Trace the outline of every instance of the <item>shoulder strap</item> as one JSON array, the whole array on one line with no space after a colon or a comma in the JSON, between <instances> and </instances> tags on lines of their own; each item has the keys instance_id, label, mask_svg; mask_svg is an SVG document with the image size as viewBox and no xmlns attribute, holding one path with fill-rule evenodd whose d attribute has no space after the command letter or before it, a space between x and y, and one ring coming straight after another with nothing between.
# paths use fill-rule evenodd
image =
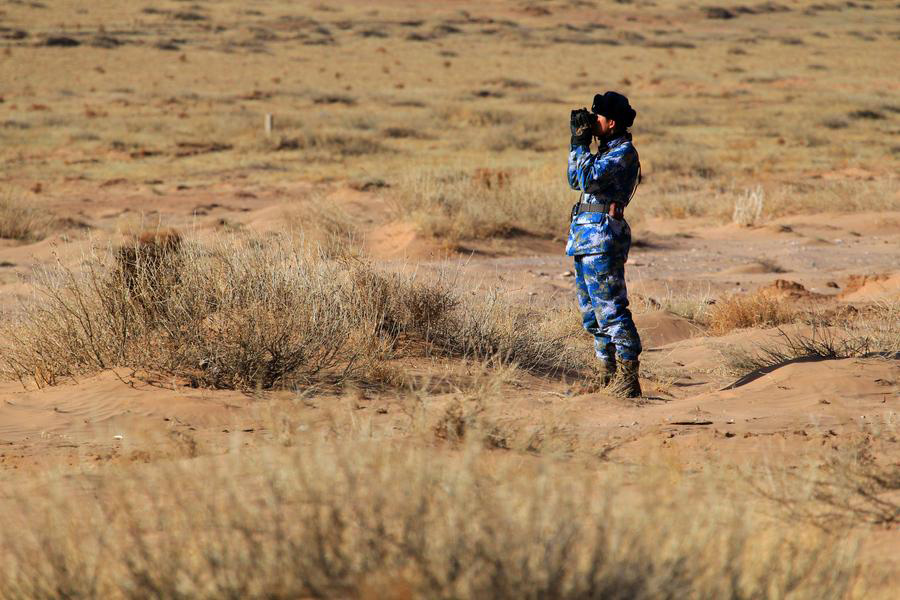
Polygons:
<instances>
[{"instance_id":1,"label":"shoulder strap","mask_svg":"<svg viewBox=\"0 0 900 600\"><path fill-rule=\"evenodd\" d=\"M639 185L640 185L642 177L641 170L641 166L639 161L638 164L638 168L636 177L634 187L629 198L629 203L634 196Z\"/></svg>"}]
</instances>

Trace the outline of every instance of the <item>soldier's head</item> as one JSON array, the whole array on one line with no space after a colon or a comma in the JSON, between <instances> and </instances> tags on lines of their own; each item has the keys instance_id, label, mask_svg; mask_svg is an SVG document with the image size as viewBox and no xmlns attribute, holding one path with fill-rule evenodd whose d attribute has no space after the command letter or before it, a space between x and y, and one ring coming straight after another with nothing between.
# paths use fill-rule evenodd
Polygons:
<instances>
[{"instance_id":1,"label":"soldier's head","mask_svg":"<svg viewBox=\"0 0 900 600\"><path fill-rule=\"evenodd\" d=\"M599 139L610 139L626 132L628 128L632 126L637 112L631 106L626 96L613 91L608 91L604 94L595 94L592 106L592 111L597 117L597 130Z\"/></svg>"}]
</instances>

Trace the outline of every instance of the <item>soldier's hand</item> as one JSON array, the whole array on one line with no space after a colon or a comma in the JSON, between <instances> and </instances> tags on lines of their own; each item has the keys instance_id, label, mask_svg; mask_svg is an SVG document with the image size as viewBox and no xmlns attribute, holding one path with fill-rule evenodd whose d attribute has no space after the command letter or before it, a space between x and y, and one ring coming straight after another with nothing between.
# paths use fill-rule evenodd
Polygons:
<instances>
[{"instance_id":1,"label":"soldier's hand","mask_svg":"<svg viewBox=\"0 0 900 600\"><path fill-rule=\"evenodd\" d=\"M586 108L571 110L570 121L570 126L571 134L574 135L581 132L578 131L585 126L590 126L592 120L596 120Z\"/></svg>"},{"instance_id":2,"label":"soldier's hand","mask_svg":"<svg viewBox=\"0 0 900 600\"><path fill-rule=\"evenodd\" d=\"M590 145L593 135L594 126L596 122L596 117L585 108L572 111L570 117L570 128L572 136L571 141L572 145Z\"/></svg>"}]
</instances>

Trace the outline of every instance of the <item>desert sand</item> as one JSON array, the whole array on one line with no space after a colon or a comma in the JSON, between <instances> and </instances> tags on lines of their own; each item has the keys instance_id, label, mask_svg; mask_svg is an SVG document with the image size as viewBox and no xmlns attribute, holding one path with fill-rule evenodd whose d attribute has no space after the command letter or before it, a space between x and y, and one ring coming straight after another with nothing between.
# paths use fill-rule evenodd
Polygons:
<instances>
[{"instance_id":1,"label":"desert sand","mask_svg":"<svg viewBox=\"0 0 900 600\"><path fill-rule=\"evenodd\" d=\"M52 385L6 366L0 386L0 479L6 501L42 478L94 477L176 461L214 461L278 448L280 414L289 415L296 439L338 442L363 429L390 443L453 453L465 441L441 433L454 406L475 406L489 461L573 460L598 470L666 465L679 477L729 468L762 479L853 455L894 478L866 492L883 503L880 520L852 512L859 499L847 500L845 532L860 542L854 582L841 597L889 597L900 568L897 529L900 383L900 195L897 188L897 7L887 2L785 3L629 3L372 3L182 3L10 3L2 6L0 129L4 206L0 218L25 224L25 232L0 238L0 314L7 325L21 322L24 306L43 303L44 270L62 267L78 272L145 231L173 230L200 248L233 238L267 240L282 236L364 259L380 270L430 281L452 278L454 288L477 304L493 293L514 308L544 314L562 311L566 343L589 361L591 339L577 331L571 261L564 253L566 214L573 195L564 179L568 111L608 88L628 93L639 112L633 132L647 175L627 214L635 236L626 271L633 312L644 344L644 398L624 401L586 383L590 371L538 373L490 356L391 355L384 364L403 381L217 389L126 361L55 377ZM525 215L552 213L546 219L500 223L495 212L435 223L440 185L452 195L480 189L470 203L502 201ZM838 352L791 347L791 340L831 341ZM395 597L425 597L413 578L409 588L391 583ZM360 583L348 595L381 597ZM757 210L747 200L758 188L764 199ZM274 114L275 131L265 134L264 115ZM751 361L780 348L781 360ZM464 180L457 188L441 178L449 172ZM24 597L22 588L0 586L11 597ZM29 342L7 337L6 349ZM870 589L858 582L877 572Z\"/></svg>"}]
</instances>

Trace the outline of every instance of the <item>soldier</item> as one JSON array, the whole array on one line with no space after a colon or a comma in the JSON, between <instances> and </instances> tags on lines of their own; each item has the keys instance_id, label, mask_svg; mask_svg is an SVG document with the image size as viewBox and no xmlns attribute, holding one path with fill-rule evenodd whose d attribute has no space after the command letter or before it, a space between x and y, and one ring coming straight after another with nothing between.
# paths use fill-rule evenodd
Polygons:
<instances>
[{"instance_id":1,"label":"soldier","mask_svg":"<svg viewBox=\"0 0 900 600\"><path fill-rule=\"evenodd\" d=\"M571 111L571 143L568 161L568 180L571 188L581 191L581 198L573 207L566 253L574 258L578 302L584 328L594 336L595 353L601 364L603 385L609 386L616 395L635 398L641 395L638 371L641 342L629 308L624 271L631 243L631 229L624 219L624 210L633 196L640 179L640 162L628 128L633 124L636 113L625 96L610 91L595 95L591 113L584 109ZM590 145L594 136L598 137L598 152L591 154Z\"/></svg>"}]
</instances>

